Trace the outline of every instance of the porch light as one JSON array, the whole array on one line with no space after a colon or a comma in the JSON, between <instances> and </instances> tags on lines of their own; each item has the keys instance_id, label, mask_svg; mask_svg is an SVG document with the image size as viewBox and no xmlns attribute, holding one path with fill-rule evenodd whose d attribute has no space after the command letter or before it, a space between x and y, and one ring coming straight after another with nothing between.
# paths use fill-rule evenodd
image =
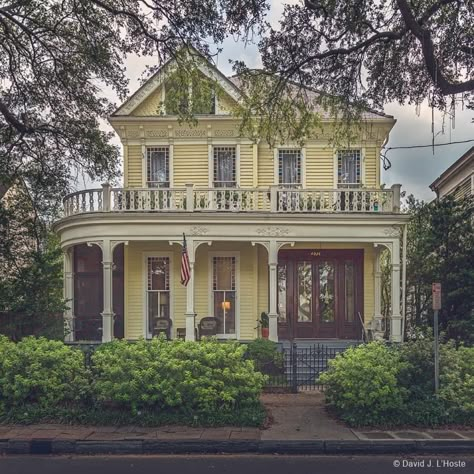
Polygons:
<instances>
[{"instance_id":1,"label":"porch light","mask_svg":"<svg viewBox=\"0 0 474 474\"><path fill-rule=\"evenodd\" d=\"M224 301L220 304L222 305L222 309L226 311L229 311L231 307L231 302L229 301Z\"/></svg>"}]
</instances>

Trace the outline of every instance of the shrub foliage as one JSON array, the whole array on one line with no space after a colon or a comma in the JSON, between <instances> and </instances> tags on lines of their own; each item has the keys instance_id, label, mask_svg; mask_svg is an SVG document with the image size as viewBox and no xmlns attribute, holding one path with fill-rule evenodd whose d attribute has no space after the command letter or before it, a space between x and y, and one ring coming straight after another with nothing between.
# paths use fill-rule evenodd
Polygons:
<instances>
[{"instance_id":1,"label":"shrub foliage","mask_svg":"<svg viewBox=\"0 0 474 474\"><path fill-rule=\"evenodd\" d=\"M61 342L40 338L28 337L16 343L0 335L0 420L11 422L59 421L70 422L90 422L95 419L107 423L140 423L146 425L177 422L213 425L234 424L258 426L263 422L265 414L259 399L266 377L254 369L254 362L244 357L246 347L237 343L220 343L212 339L197 343L159 339L130 343L120 339L103 345L96 350L87 364L82 352Z\"/></svg>"},{"instance_id":2,"label":"shrub foliage","mask_svg":"<svg viewBox=\"0 0 474 474\"><path fill-rule=\"evenodd\" d=\"M84 356L81 351L68 347L64 343L44 338L27 337L18 343L14 343L0 335L0 399L3 403L3 408L17 407L31 403L36 404L43 408L54 407L63 402L77 401L86 397L88 389L87 371L84 365Z\"/></svg>"},{"instance_id":3,"label":"shrub foliage","mask_svg":"<svg viewBox=\"0 0 474 474\"><path fill-rule=\"evenodd\" d=\"M321 382L325 384L328 405L342 419L352 425L413 425L470 424L474 423L474 348L461 347L457 349L453 343L442 344L440 348L440 389L437 397L434 392L434 364L433 341L425 339L406 343L399 346L391 346L376 342L350 349L339 355L331 362L328 371L321 376Z\"/></svg>"},{"instance_id":4,"label":"shrub foliage","mask_svg":"<svg viewBox=\"0 0 474 474\"><path fill-rule=\"evenodd\" d=\"M94 397L101 403L115 403L135 411L141 408L151 407L162 410L173 409L188 412L202 412L211 413L217 410L227 410L259 403L258 399L264 385L264 376L254 370L254 362L244 359L245 347L237 343L221 343L211 339L198 343L187 342L179 340L171 342L161 339L154 339L149 342L142 340L136 343L129 343L119 340L101 346L92 356L93 388Z\"/></svg>"}]
</instances>

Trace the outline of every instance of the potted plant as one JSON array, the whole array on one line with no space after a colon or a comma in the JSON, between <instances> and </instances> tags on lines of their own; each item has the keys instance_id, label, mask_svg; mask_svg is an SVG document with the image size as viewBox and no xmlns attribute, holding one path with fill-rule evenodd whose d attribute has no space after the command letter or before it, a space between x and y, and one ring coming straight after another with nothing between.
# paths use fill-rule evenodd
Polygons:
<instances>
[{"instance_id":1,"label":"potted plant","mask_svg":"<svg viewBox=\"0 0 474 474\"><path fill-rule=\"evenodd\" d=\"M266 312L262 312L260 316L260 319L258 320L259 326L261 329L261 334L262 338L267 339L268 339L269 335L269 318L267 313Z\"/></svg>"}]
</instances>

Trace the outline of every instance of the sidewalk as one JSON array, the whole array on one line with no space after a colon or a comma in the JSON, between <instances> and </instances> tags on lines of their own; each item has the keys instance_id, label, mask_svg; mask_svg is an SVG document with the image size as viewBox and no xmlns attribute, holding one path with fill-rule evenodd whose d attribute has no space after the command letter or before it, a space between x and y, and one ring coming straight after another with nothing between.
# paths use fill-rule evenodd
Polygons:
<instances>
[{"instance_id":1,"label":"sidewalk","mask_svg":"<svg viewBox=\"0 0 474 474\"><path fill-rule=\"evenodd\" d=\"M73 453L77 454L96 453L136 454L151 453L253 453L257 452L289 454L358 453L362 454L377 453L474 453L474 430L408 430L392 431L370 430L353 430L328 416L324 408L324 397L322 393L314 391L295 394L266 394L261 398L268 410L271 423L267 429L229 427L209 428L200 428L177 426L164 426L157 428L148 428L137 426L72 426L55 424L19 425L0 425L0 454L58 454Z\"/></svg>"}]
</instances>

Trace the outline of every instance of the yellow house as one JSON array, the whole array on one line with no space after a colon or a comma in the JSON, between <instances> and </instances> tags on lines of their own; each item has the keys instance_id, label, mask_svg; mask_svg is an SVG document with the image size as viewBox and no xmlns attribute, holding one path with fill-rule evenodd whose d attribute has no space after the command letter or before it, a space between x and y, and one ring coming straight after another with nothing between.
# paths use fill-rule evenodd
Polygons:
<instances>
[{"instance_id":1,"label":"yellow house","mask_svg":"<svg viewBox=\"0 0 474 474\"><path fill-rule=\"evenodd\" d=\"M124 183L119 189L106 184L99 189L81 190L64 198L64 216L54 225L65 253L65 297L72 302L65 314L68 341L150 338L169 326L169 336L196 340L200 319L211 316L219 339L251 340L261 335L258 320L263 312L268 314L270 340L279 341L304 339L358 341L369 330L376 337L382 337L380 250L390 248L392 263L392 295L389 331L391 341L402 341L404 309L400 307L402 278L400 237L408 218L400 212L400 184L383 190L380 179L380 150L396 120L389 116L368 111L363 114L364 127L358 142L338 149L330 145L332 117L324 117L322 131L307 138L303 146L291 143L271 148L265 141L239 135L239 121L231 114L232 104L241 101L238 78L227 78L213 66L202 63L201 73L217 82L224 93L217 95L206 114L198 115L196 127L177 122L177 117L164 110L166 69L156 73L109 118L123 145ZM191 277L186 287L180 282L184 233Z\"/></svg>"}]
</instances>

